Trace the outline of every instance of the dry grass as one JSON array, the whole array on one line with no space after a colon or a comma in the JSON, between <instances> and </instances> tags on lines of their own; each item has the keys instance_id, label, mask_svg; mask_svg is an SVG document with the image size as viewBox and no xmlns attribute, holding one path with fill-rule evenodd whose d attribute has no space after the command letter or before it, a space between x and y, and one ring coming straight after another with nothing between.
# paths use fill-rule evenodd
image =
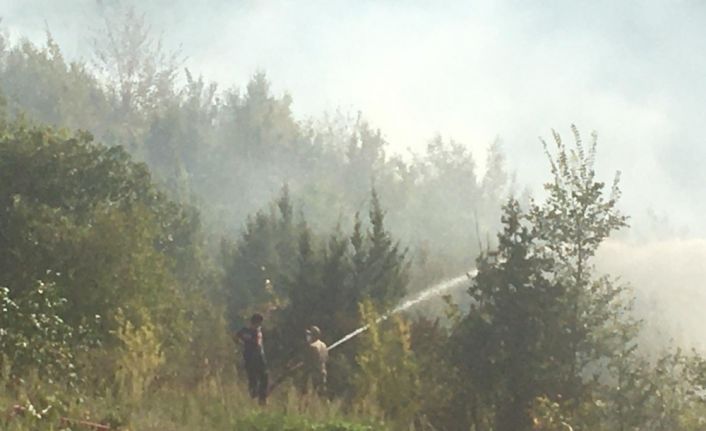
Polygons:
<instances>
[{"instance_id":1,"label":"dry grass","mask_svg":"<svg viewBox=\"0 0 706 431\"><path fill-rule=\"evenodd\" d=\"M63 393L56 388L39 382L25 382L24 388L11 395L6 391L0 394L0 405L3 409L17 403L27 406L32 405L36 411L40 411L51 405L51 410L37 418L27 414L9 419L6 414L0 421L0 428L9 431L29 431L58 430L59 417L63 416L112 424L113 428L126 431L156 431L233 430L237 429L274 430L283 427L290 430L305 429L330 430L358 430L381 429L381 424L373 425L369 415L347 408L339 401L332 401L312 395L301 395L292 385L283 385L271 397L267 406L261 407L247 395L245 388L237 381L225 381L217 376L205 381L195 387L164 386L147 394L140 400L107 390L105 395L79 399L77 394L71 395Z\"/></svg>"}]
</instances>

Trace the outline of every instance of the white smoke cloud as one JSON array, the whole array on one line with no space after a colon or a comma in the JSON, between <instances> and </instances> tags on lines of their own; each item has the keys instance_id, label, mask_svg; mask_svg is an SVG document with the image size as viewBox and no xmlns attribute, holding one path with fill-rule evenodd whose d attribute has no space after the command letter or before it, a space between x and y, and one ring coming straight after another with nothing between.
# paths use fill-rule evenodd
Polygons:
<instances>
[{"instance_id":1,"label":"white smoke cloud","mask_svg":"<svg viewBox=\"0 0 706 431\"><path fill-rule=\"evenodd\" d=\"M636 296L636 312L646 320L646 343L654 346L661 345L672 340L674 344L686 348L695 348L706 353L706 340L703 335L706 328L706 267L706 239L669 239L637 243L611 240L602 245L597 257L597 266L600 271L620 276L624 282L630 283Z\"/></svg>"},{"instance_id":2,"label":"white smoke cloud","mask_svg":"<svg viewBox=\"0 0 706 431\"><path fill-rule=\"evenodd\" d=\"M383 132L397 152L410 147L418 150L438 131L475 149L482 166L482 152L498 135L503 139L511 167L518 170L519 180L537 190L547 171L537 136L549 137L552 126L568 135L568 125L575 122L587 137L594 128L601 136L599 167L604 171L623 170L626 209L641 223L647 208L670 212L673 222L704 238L706 233L699 216L706 210L705 171L699 164L706 156L706 146L697 126L706 105L706 57L699 55L706 47L706 4L689 0L661 1L527 2L486 0L437 2L415 0L397 2L304 0L295 2L158 0L137 3L126 0L78 0L64 3L50 0L0 0L0 12L10 33L41 41L46 24L71 57L90 57L88 34L100 26L99 14L116 4L137 4L172 48L181 46L192 71L227 86L245 83L250 75L260 69L270 74L276 92L289 91L294 97L294 109L299 118L315 117L338 107L363 111Z\"/></svg>"}]
</instances>

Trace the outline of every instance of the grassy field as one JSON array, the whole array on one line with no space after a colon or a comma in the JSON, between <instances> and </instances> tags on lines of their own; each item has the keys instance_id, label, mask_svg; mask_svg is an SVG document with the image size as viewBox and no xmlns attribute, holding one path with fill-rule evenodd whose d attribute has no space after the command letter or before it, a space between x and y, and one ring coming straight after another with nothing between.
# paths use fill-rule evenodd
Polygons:
<instances>
[{"instance_id":1,"label":"grassy field","mask_svg":"<svg viewBox=\"0 0 706 431\"><path fill-rule=\"evenodd\" d=\"M267 406L259 406L248 397L245 389L236 383L223 384L217 377L194 388L164 387L146 394L138 399L112 390L103 396L83 397L72 391L62 391L45 383L25 384L24 389L11 395L6 391L0 394L0 404L3 410L0 428L9 431L76 430L92 428L78 425L60 426L62 417L110 425L110 430L136 431L251 430L256 431L307 430L330 431L370 431L388 429L382 421L373 419L374 415L362 412L352 412L336 401L331 401L312 396L303 396L291 386L280 388L270 399ZM25 412L14 416L8 412L14 404L22 406Z\"/></svg>"}]
</instances>

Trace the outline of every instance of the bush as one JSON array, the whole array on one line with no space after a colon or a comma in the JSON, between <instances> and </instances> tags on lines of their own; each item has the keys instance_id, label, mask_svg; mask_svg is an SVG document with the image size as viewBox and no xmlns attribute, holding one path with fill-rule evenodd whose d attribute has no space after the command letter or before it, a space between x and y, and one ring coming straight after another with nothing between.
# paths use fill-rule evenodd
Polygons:
<instances>
[{"instance_id":1,"label":"bush","mask_svg":"<svg viewBox=\"0 0 706 431\"><path fill-rule=\"evenodd\" d=\"M59 316L67 300L59 296L53 284L48 284L38 281L31 289L27 289L17 298L12 298L8 288L0 287L0 361L1 369L8 377L13 379L25 376L31 370L38 370L39 377L47 379L50 383L54 381L66 381L74 384L78 378L76 370L76 353L87 347L86 327L82 326L75 328L69 325Z\"/></svg>"}]
</instances>

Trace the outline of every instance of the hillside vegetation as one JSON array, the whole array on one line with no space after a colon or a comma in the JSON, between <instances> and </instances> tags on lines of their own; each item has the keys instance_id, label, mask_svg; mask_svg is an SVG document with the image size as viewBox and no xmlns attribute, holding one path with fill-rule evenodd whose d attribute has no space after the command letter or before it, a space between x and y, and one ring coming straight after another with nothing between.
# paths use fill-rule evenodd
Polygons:
<instances>
[{"instance_id":1,"label":"hillside vegetation","mask_svg":"<svg viewBox=\"0 0 706 431\"><path fill-rule=\"evenodd\" d=\"M265 74L256 74L243 90L222 91L187 72L179 84L179 57L161 50L140 15L130 12L106 27L109 38L97 44L96 65L67 61L51 37L43 47L0 39L0 399L2 429L15 430L76 429L61 417L90 421L125 430L441 430L556 431L699 430L706 425L706 360L695 353L643 347L643 323L634 312L632 288L593 267L597 249L617 232L628 228L628 217L619 210L619 175L606 185L596 171L597 136L585 143L576 127L569 145L556 133L544 145L548 163L545 197L538 201L519 195L505 169L500 145L490 146L485 174L477 174L474 156L460 144L435 137L423 155L391 156L382 134L360 117L335 116L321 121L296 121L290 112L292 97L272 95ZM230 336L256 311L265 315L264 336L272 381L281 379L265 407L256 405L247 394L240 354ZM284 374L303 355L305 327L320 325L328 344L366 324L370 329L330 353L328 386L316 396L301 373ZM417 312L380 318L407 295L473 269L479 271L463 287Z\"/></svg>"}]
</instances>

